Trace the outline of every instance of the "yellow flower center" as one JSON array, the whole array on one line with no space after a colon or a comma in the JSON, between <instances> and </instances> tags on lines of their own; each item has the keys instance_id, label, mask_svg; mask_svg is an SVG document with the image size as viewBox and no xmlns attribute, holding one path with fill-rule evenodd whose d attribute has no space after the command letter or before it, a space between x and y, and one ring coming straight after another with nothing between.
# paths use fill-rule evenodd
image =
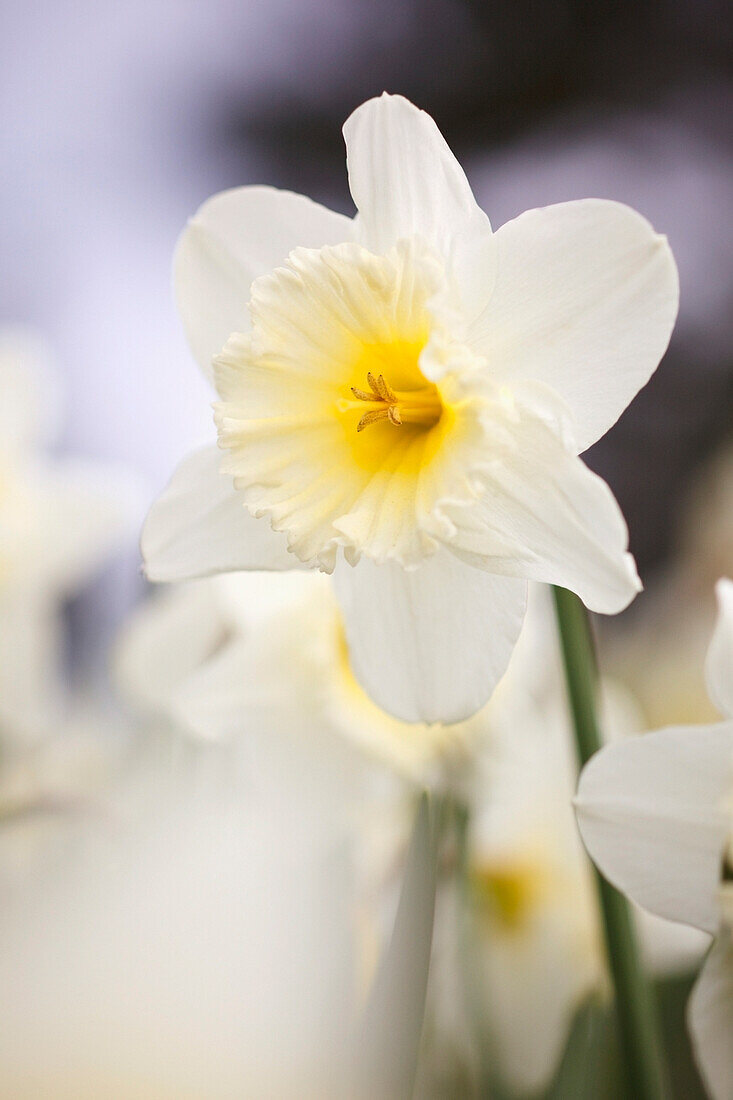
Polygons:
<instances>
[{"instance_id":1,"label":"yellow flower center","mask_svg":"<svg viewBox=\"0 0 733 1100\"><path fill-rule=\"evenodd\" d=\"M405 422L431 427L439 420L442 410L442 404L436 386L431 383L417 390L394 391L381 373L376 378L370 370L367 374L368 392L355 386L349 387L356 401L367 406L364 410L356 426L358 432L378 421L387 420L396 427L401 427ZM347 401L343 407L350 408L356 403ZM360 403L355 405L361 411Z\"/></svg>"},{"instance_id":2,"label":"yellow flower center","mask_svg":"<svg viewBox=\"0 0 733 1100\"><path fill-rule=\"evenodd\" d=\"M494 918L509 931L516 931L524 925L541 892L543 876L541 869L533 862L519 861L515 863L479 865L471 871L471 881L479 903L484 905Z\"/></svg>"},{"instance_id":3,"label":"yellow flower center","mask_svg":"<svg viewBox=\"0 0 733 1100\"><path fill-rule=\"evenodd\" d=\"M477 451L482 409L464 383L474 362L467 348L454 343L428 306L444 288L443 270L418 242L407 241L380 257L350 243L318 250L295 249L284 266L254 281L250 305L252 331L233 335L214 364L221 402L215 407L220 445L231 454L221 468L233 476L250 509L268 517L275 530L287 532L289 548L303 561L317 561L321 568L332 569L340 546L352 564L363 552L376 561L393 560L412 567L437 548L436 537L450 527L440 510L444 498L453 504L475 493L466 473Z\"/></svg>"}]
</instances>

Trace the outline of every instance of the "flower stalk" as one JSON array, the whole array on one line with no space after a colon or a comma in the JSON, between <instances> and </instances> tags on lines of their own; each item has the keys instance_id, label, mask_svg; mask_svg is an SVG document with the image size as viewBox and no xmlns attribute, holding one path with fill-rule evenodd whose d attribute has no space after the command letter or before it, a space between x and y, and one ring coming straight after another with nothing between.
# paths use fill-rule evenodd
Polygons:
<instances>
[{"instance_id":1,"label":"flower stalk","mask_svg":"<svg viewBox=\"0 0 733 1100\"><path fill-rule=\"evenodd\" d=\"M631 912L627 901L596 869L595 873L610 971L613 979L620 1045L624 1063L629 1095L637 1100L662 1100L669 1095L666 1068L662 1055L658 1021L653 991L644 972ZM580 765L584 765L603 745L597 715L597 668L594 643L587 611L578 597L565 589L554 586L553 593L570 707Z\"/></svg>"}]
</instances>

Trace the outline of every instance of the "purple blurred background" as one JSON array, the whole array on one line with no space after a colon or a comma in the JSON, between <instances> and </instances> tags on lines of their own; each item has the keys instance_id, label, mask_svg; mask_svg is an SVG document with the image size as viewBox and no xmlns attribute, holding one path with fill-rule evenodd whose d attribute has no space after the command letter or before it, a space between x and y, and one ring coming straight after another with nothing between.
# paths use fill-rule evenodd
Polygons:
<instances>
[{"instance_id":1,"label":"purple blurred background","mask_svg":"<svg viewBox=\"0 0 733 1100\"><path fill-rule=\"evenodd\" d=\"M4 5L0 65L3 110L0 242L2 320L39 327L57 351L68 403L63 449L82 455L123 461L143 476L151 496L189 445L210 432L209 394L184 345L170 294L170 254L185 219L212 191L246 182L268 182L302 191L345 210L349 209L340 126L358 102L385 89L404 93L432 113L466 167L479 200L497 226L528 207L592 195L626 200L668 235L678 260L682 286L681 316L669 354L651 384L588 460L609 479L627 516L642 575L651 573L672 550L677 506L696 468L730 434L733 404L733 253L731 151L731 22L723 0L616 0L612 3L451 0L297 0L128 3L34 0Z\"/></svg>"}]
</instances>

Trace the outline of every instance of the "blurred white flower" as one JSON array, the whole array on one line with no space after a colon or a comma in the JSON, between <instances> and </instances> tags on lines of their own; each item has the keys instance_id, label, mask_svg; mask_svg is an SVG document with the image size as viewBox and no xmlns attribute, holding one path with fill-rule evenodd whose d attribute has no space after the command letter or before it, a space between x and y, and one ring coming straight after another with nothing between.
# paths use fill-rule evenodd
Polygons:
<instances>
[{"instance_id":1,"label":"blurred white flower","mask_svg":"<svg viewBox=\"0 0 733 1100\"><path fill-rule=\"evenodd\" d=\"M135 520L134 492L130 480L119 473L93 464L50 458L45 452L58 418L57 393L47 350L37 337L22 330L6 329L0 333L0 736L6 741L11 738L33 738L52 732L48 728L60 706L58 616L62 602L74 594L126 535L131 534Z\"/></svg>"},{"instance_id":2,"label":"blurred white flower","mask_svg":"<svg viewBox=\"0 0 733 1100\"><path fill-rule=\"evenodd\" d=\"M591 870L579 840L570 805L576 772L563 697L558 691L554 706L539 706L527 696L515 711L515 735L494 740L483 758L484 789L469 836L469 868L476 953L474 978L475 990L499 1076L519 1095L533 1095L552 1079L564 1051L576 1011L589 996L605 990L605 964Z\"/></svg>"},{"instance_id":3,"label":"blurred white flower","mask_svg":"<svg viewBox=\"0 0 733 1100\"><path fill-rule=\"evenodd\" d=\"M520 639L521 663L513 660L508 675L484 713L493 736L484 739L471 801L473 820L468 843L468 861L476 942L476 997L483 1008L485 1029L494 1039L492 1050L499 1077L520 1094L535 1094L556 1073L577 1011L590 997L606 1001L608 985L598 908L590 866L578 834L571 803L578 776L574 741L564 694L556 640L540 629L544 611L546 625L553 627L551 608L534 601L534 645L521 652L525 638ZM654 974L687 973L704 951L695 932L634 909L645 960ZM635 727L633 701L612 681L602 681L602 726L609 740L625 739Z\"/></svg>"},{"instance_id":4,"label":"blurred white flower","mask_svg":"<svg viewBox=\"0 0 733 1100\"><path fill-rule=\"evenodd\" d=\"M217 1100L246 1096L326 1098L410 1095L420 1037L431 938L434 885L434 838L426 804L418 812L394 928L366 1000L355 973L354 894L348 829L335 830L322 786L302 783L297 745L246 797L236 755L209 747L205 759L193 754L181 761L172 782L169 761L154 757L107 798L102 812L91 813L53 872L3 908L0 977L13 1009L0 1034L3 1095L123 1100L199 1096Z\"/></svg>"},{"instance_id":5,"label":"blurred white flower","mask_svg":"<svg viewBox=\"0 0 733 1100\"><path fill-rule=\"evenodd\" d=\"M607 486L586 468L577 455L607 431L653 371L667 346L677 309L677 273L668 245L638 214L619 204L591 199L528 212L494 234L464 175L431 118L400 97L384 95L361 106L345 124L349 180L359 215L352 221L290 193L252 187L226 192L206 202L181 236L175 262L177 300L192 350L219 390L216 417L224 460L212 448L187 457L151 511L143 533L143 553L150 579L171 580L235 569L284 569L304 564L332 571L343 547L336 578L355 675L381 707L407 721L460 721L483 705L506 667L523 618L528 577L573 588L593 610L611 613L625 608L639 587L623 518Z\"/></svg>"},{"instance_id":6,"label":"blurred white flower","mask_svg":"<svg viewBox=\"0 0 733 1100\"><path fill-rule=\"evenodd\" d=\"M181 683L219 650L239 628L228 609L224 589L216 580L196 581L154 592L132 610L123 624L113 647L111 661L115 684L121 698L137 717L150 721L170 721L176 692ZM231 577L234 588L240 578Z\"/></svg>"},{"instance_id":7,"label":"blurred white flower","mask_svg":"<svg viewBox=\"0 0 733 1100\"><path fill-rule=\"evenodd\" d=\"M415 788L426 784L465 803L475 823L469 830L467 853L477 963L475 991L484 1033L493 1037L498 1065L509 1083L525 1089L549 1081L557 1067L576 1011L589 993L604 988L604 970L593 887L571 809L575 767L550 604L543 589L533 588L530 610L508 671L490 702L472 720L453 726L406 724L381 711L359 687L350 671L338 607L327 579L318 573L250 574L205 579L157 593L133 615L116 650L116 679L140 707L205 740L242 746L252 785L263 768L289 767L296 750L302 782L327 789L336 820L357 820L361 833L362 970L371 975L376 947L392 915L394 890L404 858L409 809ZM430 1051L421 1074L444 1073L452 1060L471 1064L471 1044L466 1038L463 956L456 943L464 901L453 896L448 880L440 891L429 1000ZM655 969L685 969L692 947L668 935L660 947L661 922L650 917L644 940L654 955ZM633 727L629 701L611 696L606 724L619 734ZM393 782L375 764L382 763L405 782Z\"/></svg>"},{"instance_id":8,"label":"blurred white flower","mask_svg":"<svg viewBox=\"0 0 733 1100\"><path fill-rule=\"evenodd\" d=\"M359 687L350 671L341 618L327 578L315 572L284 574L243 574L205 579L159 591L133 614L116 649L116 680L140 711L202 741L239 747L247 768L247 785L256 787L259 773L282 766L287 775L295 751L302 783L327 791L335 823L354 822L360 830L359 907L361 915L360 969L367 979L373 972L378 945L391 920L415 788L426 785L466 806L471 820L466 850L471 920L475 1003L502 1077L518 1088L549 1081L557 1068L575 1013L589 994L605 990L604 967L593 887L571 807L576 772L551 605L545 588L533 586L529 612L506 674L490 702L472 720L452 726L406 724L381 711ZM467 1019L465 952L459 942L466 897L452 888L452 872L441 879L428 1005L429 1046L421 1063L421 1080L434 1082L457 1065L473 1073L476 1053ZM695 932L641 913L643 945L654 972L686 972L701 954ZM614 738L636 729L638 712L626 693L607 683L604 692L604 726Z\"/></svg>"},{"instance_id":9,"label":"blurred white flower","mask_svg":"<svg viewBox=\"0 0 733 1100\"><path fill-rule=\"evenodd\" d=\"M604 748L583 770L575 804L582 835L590 854L611 881L641 905L666 918L695 926L716 937L689 1002L689 1023L700 1068L715 1100L728 1100L733 1094L733 743L733 581L718 581L719 616L705 665L710 698L727 720L712 726L668 728Z\"/></svg>"},{"instance_id":10,"label":"blurred white flower","mask_svg":"<svg viewBox=\"0 0 733 1100\"><path fill-rule=\"evenodd\" d=\"M475 724L417 726L404 723L381 710L359 686L350 668L342 618L328 578L319 573L294 572L286 575L248 573L200 580L156 593L135 611L121 633L115 652L115 679L123 696L142 709L172 721L177 729L207 740L240 741L248 737L277 744L288 730L309 748L313 766L320 768L330 759L336 782L345 786L354 767L363 770L365 757L385 763L414 785L444 788L463 768L470 756ZM343 772L347 760L355 762Z\"/></svg>"}]
</instances>

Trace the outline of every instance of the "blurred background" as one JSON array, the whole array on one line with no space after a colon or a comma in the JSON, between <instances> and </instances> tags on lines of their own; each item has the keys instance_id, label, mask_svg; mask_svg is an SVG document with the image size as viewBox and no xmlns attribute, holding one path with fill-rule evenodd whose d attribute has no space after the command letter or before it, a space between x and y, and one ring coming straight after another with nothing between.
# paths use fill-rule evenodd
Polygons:
<instances>
[{"instance_id":1,"label":"blurred background","mask_svg":"<svg viewBox=\"0 0 733 1100\"><path fill-rule=\"evenodd\" d=\"M659 370L612 431L585 457L613 488L629 524L631 544L646 590L619 620L600 624L603 664L633 698L635 728L712 718L700 671L712 621L714 580L733 571L733 68L733 23L725 0L614 0L610 2L503 0L131 0L123 5L104 0L4 0L0 41L0 85L4 121L0 133L0 326L24 326L47 343L63 401L52 454L97 464L108 496L125 498L125 519L87 543L84 569L55 591L63 603L66 679L84 685L103 675L120 622L145 592L135 540L144 512L185 451L213 435L209 390L192 361L173 305L170 274L172 250L187 217L215 191L246 183L267 183L297 191L351 213L340 127L358 103L385 90L402 93L432 114L466 170L478 200L496 227L530 207L592 196L622 200L639 210L670 240L681 274L681 310L671 346ZM682 993L667 1004L682 1097L695 1097L694 1073L682 1048ZM11 618L0 618L0 731L4 735L2 662L18 642ZM570 1054L582 1064L587 1048L577 1042ZM38 635L27 643L39 655Z\"/></svg>"}]
</instances>

